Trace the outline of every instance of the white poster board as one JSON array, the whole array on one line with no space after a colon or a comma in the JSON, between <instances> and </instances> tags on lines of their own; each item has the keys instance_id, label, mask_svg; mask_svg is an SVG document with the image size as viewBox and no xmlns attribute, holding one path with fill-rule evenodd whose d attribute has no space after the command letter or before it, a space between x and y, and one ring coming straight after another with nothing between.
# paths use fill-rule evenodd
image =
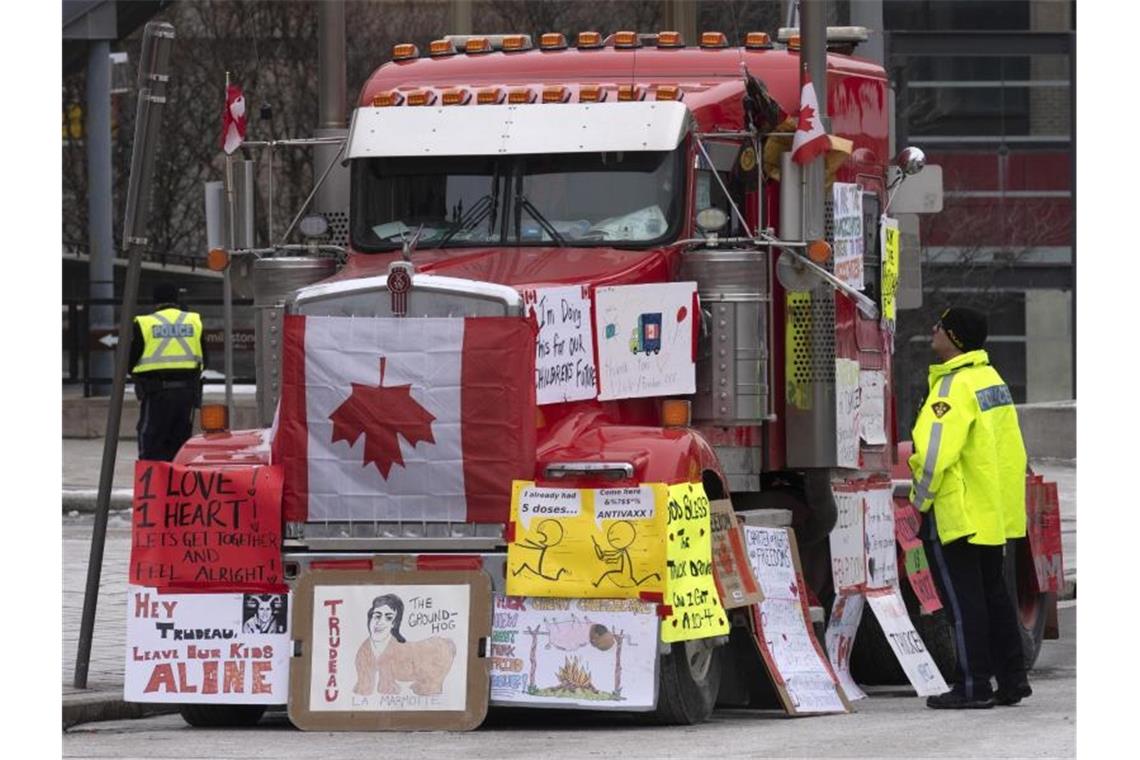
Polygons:
<instances>
[{"instance_id":1,"label":"white poster board","mask_svg":"<svg viewBox=\"0 0 1140 760\"><path fill-rule=\"evenodd\" d=\"M382 586L360 585L317 585L313 586L312 667L308 709L313 712L374 711L462 711L467 707L468 631L470 620L468 587L460 585L402 585Z\"/></svg>"},{"instance_id":2,"label":"white poster board","mask_svg":"<svg viewBox=\"0 0 1140 760\"><path fill-rule=\"evenodd\" d=\"M593 398L597 395L591 305L587 286L570 286L554 288L542 288L524 293L529 313L535 316L540 330L536 338L536 383L537 403L541 405Z\"/></svg>"},{"instance_id":3,"label":"white poster board","mask_svg":"<svg viewBox=\"0 0 1140 760\"><path fill-rule=\"evenodd\" d=\"M858 361L837 357L835 373L836 411L836 466L857 469L859 465L860 409L860 374Z\"/></svg>"},{"instance_id":4,"label":"white poster board","mask_svg":"<svg viewBox=\"0 0 1140 760\"><path fill-rule=\"evenodd\" d=\"M837 508L836 523L829 536L832 563L833 585L837 592L841 592L860 588L866 582L866 571L864 533L864 501L862 492L833 487L833 495Z\"/></svg>"},{"instance_id":5,"label":"white poster board","mask_svg":"<svg viewBox=\"0 0 1140 760\"><path fill-rule=\"evenodd\" d=\"M944 693L949 689L920 636L914 628L903 601L897 590L881 592L869 592L866 598L903 670L919 696L929 696Z\"/></svg>"},{"instance_id":6,"label":"white poster board","mask_svg":"<svg viewBox=\"0 0 1140 760\"><path fill-rule=\"evenodd\" d=\"M864 597L860 591L849 595L836 594L825 637L825 643L829 659L838 679L839 685L848 701L854 701L867 696L857 685L850 674L850 659L864 606Z\"/></svg>"},{"instance_id":7,"label":"white poster board","mask_svg":"<svg viewBox=\"0 0 1140 760\"><path fill-rule=\"evenodd\" d=\"M850 286L860 290L864 289L862 190L858 184L834 182L832 186L833 190L834 252L834 275Z\"/></svg>"},{"instance_id":8,"label":"white poster board","mask_svg":"<svg viewBox=\"0 0 1140 760\"><path fill-rule=\"evenodd\" d=\"M695 368L694 357L696 290L695 281L596 288L595 294L596 330L598 348L599 400L695 393Z\"/></svg>"},{"instance_id":9,"label":"white poster board","mask_svg":"<svg viewBox=\"0 0 1140 760\"><path fill-rule=\"evenodd\" d=\"M895 516L891 485L887 483L869 487L862 495L866 504L865 519L866 563L866 583L868 589L880 589L898 587L898 571L895 528Z\"/></svg>"},{"instance_id":10,"label":"white poster board","mask_svg":"<svg viewBox=\"0 0 1140 760\"><path fill-rule=\"evenodd\" d=\"M546 708L581 707L592 709L653 710L656 699L658 618L655 605L632 599L575 599L496 596L491 643L491 704Z\"/></svg>"},{"instance_id":11,"label":"white poster board","mask_svg":"<svg viewBox=\"0 0 1140 760\"><path fill-rule=\"evenodd\" d=\"M859 377L860 399L859 411L860 437L868 445L882 445L887 443L885 417L886 404L885 389L885 373L881 370L860 370Z\"/></svg>"},{"instance_id":12,"label":"white poster board","mask_svg":"<svg viewBox=\"0 0 1140 760\"><path fill-rule=\"evenodd\" d=\"M127 625L124 679L124 699L129 702L197 703L218 704L284 704L288 697L290 650L289 619L290 596L286 594L160 594L151 588L129 585L127 595Z\"/></svg>"}]
</instances>

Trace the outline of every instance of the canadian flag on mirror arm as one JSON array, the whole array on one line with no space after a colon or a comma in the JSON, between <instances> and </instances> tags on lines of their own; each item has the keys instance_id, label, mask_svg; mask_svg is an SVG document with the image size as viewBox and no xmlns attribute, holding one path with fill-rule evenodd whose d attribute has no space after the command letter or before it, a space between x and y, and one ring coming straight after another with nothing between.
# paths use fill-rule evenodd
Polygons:
<instances>
[{"instance_id":1,"label":"canadian flag on mirror arm","mask_svg":"<svg viewBox=\"0 0 1140 760\"><path fill-rule=\"evenodd\" d=\"M273 445L273 461L284 467L283 518L290 522L356 521L505 522L508 518L512 480L534 478L535 436L535 325L523 318L412 319L290 316L285 316L282 387L278 425Z\"/></svg>"},{"instance_id":2,"label":"canadian flag on mirror arm","mask_svg":"<svg viewBox=\"0 0 1140 760\"><path fill-rule=\"evenodd\" d=\"M824 130L814 87L809 76L804 72L797 126L793 137L792 152L792 161L802 165L808 163L826 152L829 146L828 136Z\"/></svg>"},{"instance_id":3,"label":"canadian flag on mirror arm","mask_svg":"<svg viewBox=\"0 0 1140 760\"><path fill-rule=\"evenodd\" d=\"M244 95L240 86L226 84L226 105L223 113L222 134L222 147L226 154L232 154L243 142L246 134L247 120Z\"/></svg>"}]
</instances>

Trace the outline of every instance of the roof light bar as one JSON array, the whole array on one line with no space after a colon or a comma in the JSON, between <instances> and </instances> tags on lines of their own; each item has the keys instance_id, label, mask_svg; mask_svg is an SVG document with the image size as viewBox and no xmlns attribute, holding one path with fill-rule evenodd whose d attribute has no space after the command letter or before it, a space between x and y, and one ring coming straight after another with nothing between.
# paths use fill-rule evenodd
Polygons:
<instances>
[{"instance_id":1,"label":"roof light bar","mask_svg":"<svg viewBox=\"0 0 1140 760\"><path fill-rule=\"evenodd\" d=\"M643 90L639 86L630 84L623 84L618 87L618 101L639 101L643 99L644 94Z\"/></svg>"},{"instance_id":2,"label":"roof light bar","mask_svg":"<svg viewBox=\"0 0 1140 760\"><path fill-rule=\"evenodd\" d=\"M429 55L433 57L448 56L455 55L457 51L451 40L443 39L431 41L429 47Z\"/></svg>"},{"instance_id":3,"label":"roof light bar","mask_svg":"<svg viewBox=\"0 0 1140 760\"><path fill-rule=\"evenodd\" d=\"M771 49L773 46L769 35L764 32L751 32L746 35L745 42L745 48L750 49Z\"/></svg>"},{"instance_id":4,"label":"roof light bar","mask_svg":"<svg viewBox=\"0 0 1140 760\"><path fill-rule=\"evenodd\" d=\"M679 86L675 85L658 85L655 89L655 100L660 101L667 100L678 101L682 99L683 93Z\"/></svg>"},{"instance_id":5,"label":"roof light bar","mask_svg":"<svg viewBox=\"0 0 1140 760\"><path fill-rule=\"evenodd\" d=\"M558 33L545 33L540 36L539 48L543 50L561 50L567 48L567 41L565 35Z\"/></svg>"},{"instance_id":6,"label":"roof light bar","mask_svg":"<svg viewBox=\"0 0 1140 760\"><path fill-rule=\"evenodd\" d=\"M418 90L407 93L406 101L407 106L420 106L431 105L435 100L435 93L431 90Z\"/></svg>"},{"instance_id":7,"label":"roof light bar","mask_svg":"<svg viewBox=\"0 0 1140 760\"><path fill-rule=\"evenodd\" d=\"M724 48L728 47L728 41L726 35L721 32L702 32L700 40L700 48Z\"/></svg>"},{"instance_id":8,"label":"roof light bar","mask_svg":"<svg viewBox=\"0 0 1140 760\"><path fill-rule=\"evenodd\" d=\"M505 97L505 93L502 88L494 87L480 89L478 92L476 102L481 105L497 104L501 104Z\"/></svg>"},{"instance_id":9,"label":"roof light bar","mask_svg":"<svg viewBox=\"0 0 1140 760\"><path fill-rule=\"evenodd\" d=\"M535 100L535 94L530 88L518 88L510 90L508 97L509 104L522 104L533 103Z\"/></svg>"},{"instance_id":10,"label":"roof light bar","mask_svg":"<svg viewBox=\"0 0 1140 760\"><path fill-rule=\"evenodd\" d=\"M542 98L542 103L563 103L568 101L570 93L569 88L565 86L558 85L556 86L548 86L543 89Z\"/></svg>"},{"instance_id":11,"label":"roof light bar","mask_svg":"<svg viewBox=\"0 0 1140 760\"><path fill-rule=\"evenodd\" d=\"M632 31L620 31L613 34L614 47L620 49L630 49L640 47L640 41L637 33Z\"/></svg>"},{"instance_id":12,"label":"roof light bar","mask_svg":"<svg viewBox=\"0 0 1140 760\"><path fill-rule=\"evenodd\" d=\"M505 35L502 39L502 50L505 52L515 52L529 50L532 46L528 35L514 34L512 35Z\"/></svg>"},{"instance_id":13,"label":"roof light bar","mask_svg":"<svg viewBox=\"0 0 1140 760\"><path fill-rule=\"evenodd\" d=\"M409 43L401 43L393 46L392 51L392 60L397 61L417 58L419 55L419 50L416 45Z\"/></svg>"},{"instance_id":14,"label":"roof light bar","mask_svg":"<svg viewBox=\"0 0 1140 760\"><path fill-rule=\"evenodd\" d=\"M470 101L470 92L463 88L453 88L444 91L441 96L441 103L443 106L456 105L464 105Z\"/></svg>"},{"instance_id":15,"label":"roof light bar","mask_svg":"<svg viewBox=\"0 0 1140 760\"><path fill-rule=\"evenodd\" d=\"M799 51L801 46L800 36L799 34L793 34L788 37L787 42L787 49Z\"/></svg>"},{"instance_id":16,"label":"roof light bar","mask_svg":"<svg viewBox=\"0 0 1140 760\"><path fill-rule=\"evenodd\" d=\"M467 39L464 49L464 53L471 54L488 53L492 52L492 47L490 41L485 37L476 37L474 36Z\"/></svg>"},{"instance_id":17,"label":"roof light bar","mask_svg":"<svg viewBox=\"0 0 1140 760\"><path fill-rule=\"evenodd\" d=\"M592 84L581 85L579 89L579 102L601 102L605 100L606 96L606 90L600 85Z\"/></svg>"},{"instance_id":18,"label":"roof light bar","mask_svg":"<svg viewBox=\"0 0 1140 760\"><path fill-rule=\"evenodd\" d=\"M685 44L683 37L680 32L674 31L659 31L657 34L656 44L658 48L683 48Z\"/></svg>"},{"instance_id":19,"label":"roof light bar","mask_svg":"<svg viewBox=\"0 0 1140 760\"><path fill-rule=\"evenodd\" d=\"M580 49L598 49L603 47L603 40L601 34L595 31L585 31L578 34L576 42L576 46Z\"/></svg>"},{"instance_id":20,"label":"roof light bar","mask_svg":"<svg viewBox=\"0 0 1140 760\"><path fill-rule=\"evenodd\" d=\"M404 99L400 93L394 90L389 90L377 94L373 96L372 103L372 107L387 107L400 105Z\"/></svg>"}]
</instances>

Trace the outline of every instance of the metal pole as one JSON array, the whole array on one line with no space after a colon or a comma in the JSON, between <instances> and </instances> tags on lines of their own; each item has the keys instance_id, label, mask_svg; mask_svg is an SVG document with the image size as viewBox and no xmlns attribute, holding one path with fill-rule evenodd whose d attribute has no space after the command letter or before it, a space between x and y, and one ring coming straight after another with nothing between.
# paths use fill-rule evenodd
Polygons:
<instances>
[{"instance_id":1,"label":"metal pole","mask_svg":"<svg viewBox=\"0 0 1140 760\"><path fill-rule=\"evenodd\" d=\"M226 267L223 273L223 323L225 391L225 402L228 420L234 420L233 397L233 387L232 323L232 288L230 268ZM232 154L227 154L225 158L225 185L228 213L228 232L229 250L236 248L236 231L237 217L232 174ZM226 98L228 101L228 89L230 85L230 73L226 71Z\"/></svg>"},{"instance_id":2,"label":"metal pole","mask_svg":"<svg viewBox=\"0 0 1140 760\"><path fill-rule=\"evenodd\" d=\"M89 322L94 329L108 330L114 326L114 244L112 230L113 205L110 101L111 77L110 44L108 40L95 40L90 43L87 67L85 141L88 172L88 196L87 200L90 252L88 293L93 302L104 301L104 305L92 305ZM113 372L113 356L108 352L98 351L93 354L88 376L100 379L92 384L93 395L102 396L109 392L109 381Z\"/></svg>"},{"instance_id":3,"label":"metal pole","mask_svg":"<svg viewBox=\"0 0 1140 760\"><path fill-rule=\"evenodd\" d=\"M142 248L146 245L146 222L150 209L150 180L161 123L160 115L165 96L170 47L174 38L174 26L164 22L150 22L146 25L140 62L138 105L124 227L123 244L129 259L119 323L119 340L116 347L114 375L109 405L99 485L87 574L87 580L73 683L74 688L86 689L93 630L98 599L111 489L115 466L128 359L132 335L132 324L140 276Z\"/></svg>"}]
</instances>

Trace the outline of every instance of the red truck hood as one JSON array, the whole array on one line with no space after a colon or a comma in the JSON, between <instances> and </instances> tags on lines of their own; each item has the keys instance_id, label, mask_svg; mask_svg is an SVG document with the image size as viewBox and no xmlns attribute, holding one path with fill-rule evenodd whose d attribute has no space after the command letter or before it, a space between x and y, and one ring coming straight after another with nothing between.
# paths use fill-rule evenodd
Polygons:
<instances>
[{"instance_id":1,"label":"red truck hood","mask_svg":"<svg viewBox=\"0 0 1140 760\"><path fill-rule=\"evenodd\" d=\"M679 263L679 247L646 250L622 250L611 248L532 247L429 250L416 252L412 257L417 272L502 284L518 288L572 284L606 285L645 282L671 281ZM339 280L386 275L389 263L400 258L399 252L379 254L352 254L344 268L332 279Z\"/></svg>"}]
</instances>

